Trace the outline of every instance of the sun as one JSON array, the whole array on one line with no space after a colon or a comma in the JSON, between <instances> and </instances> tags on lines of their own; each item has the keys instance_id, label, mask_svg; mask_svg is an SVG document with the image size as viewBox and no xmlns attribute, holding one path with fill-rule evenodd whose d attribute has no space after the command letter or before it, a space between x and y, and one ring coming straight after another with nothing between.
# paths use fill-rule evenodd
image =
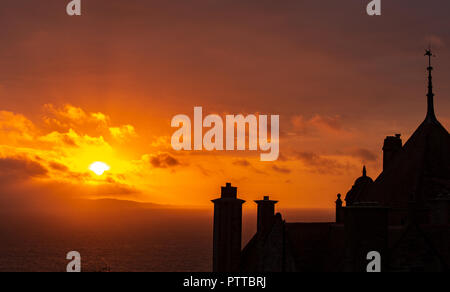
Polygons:
<instances>
[{"instance_id":1,"label":"sun","mask_svg":"<svg viewBox=\"0 0 450 292\"><path fill-rule=\"evenodd\" d=\"M109 171L110 170L110 166L103 162L93 162L89 167L89 169L95 173L96 175L101 176L105 171Z\"/></svg>"}]
</instances>

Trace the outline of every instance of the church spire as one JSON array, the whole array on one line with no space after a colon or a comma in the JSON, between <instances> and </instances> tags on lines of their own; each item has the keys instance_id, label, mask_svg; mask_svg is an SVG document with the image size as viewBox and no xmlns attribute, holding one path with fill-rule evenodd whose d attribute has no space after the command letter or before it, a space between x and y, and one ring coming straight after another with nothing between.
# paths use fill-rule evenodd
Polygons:
<instances>
[{"instance_id":1,"label":"church spire","mask_svg":"<svg viewBox=\"0 0 450 292\"><path fill-rule=\"evenodd\" d=\"M428 90L427 97L428 107L426 120L429 121L435 121L437 120L435 115L434 106L434 97L432 81L432 72L433 68L431 64L431 57L434 56L430 49L426 50L425 56L429 56L428 57L429 64L427 69L429 73L428 76Z\"/></svg>"},{"instance_id":2,"label":"church spire","mask_svg":"<svg viewBox=\"0 0 450 292\"><path fill-rule=\"evenodd\" d=\"M363 171L363 177L366 177L367 175L367 170L365 165L364 164Z\"/></svg>"}]
</instances>

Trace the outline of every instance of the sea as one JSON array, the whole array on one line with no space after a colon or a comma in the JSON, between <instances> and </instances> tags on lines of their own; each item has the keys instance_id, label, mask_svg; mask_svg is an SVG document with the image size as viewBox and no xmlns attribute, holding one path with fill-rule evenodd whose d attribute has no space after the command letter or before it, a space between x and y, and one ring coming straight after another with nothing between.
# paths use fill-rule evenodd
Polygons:
<instances>
[{"instance_id":1,"label":"sea","mask_svg":"<svg viewBox=\"0 0 450 292\"><path fill-rule=\"evenodd\" d=\"M69 261L65 256L72 251L78 251L81 255L82 271L87 272L208 272L212 270L212 250L213 214L211 210L155 209L146 210L112 210L100 215L95 212L88 212L80 216L64 214L1 214L0 227L0 272L64 272ZM324 222L333 220L333 210L317 209L288 209L280 211L288 222ZM256 231L256 212L245 211L243 219L243 246L249 241Z\"/></svg>"}]
</instances>

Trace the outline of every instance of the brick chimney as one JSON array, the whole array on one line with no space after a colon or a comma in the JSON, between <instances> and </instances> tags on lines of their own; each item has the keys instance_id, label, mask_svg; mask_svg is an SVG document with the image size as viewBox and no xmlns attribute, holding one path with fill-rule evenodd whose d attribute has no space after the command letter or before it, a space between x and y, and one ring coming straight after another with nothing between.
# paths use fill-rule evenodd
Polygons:
<instances>
[{"instance_id":1,"label":"brick chimney","mask_svg":"<svg viewBox=\"0 0 450 292\"><path fill-rule=\"evenodd\" d=\"M214 204L214 219L213 242L213 272L238 272L240 268L241 247L242 233L242 205L245 201L237 198L237 188L232 186L231 183L227 183L226 186L221 188L221 197L212 201Z\"/></svg>"},{"instance_id":2,"label":"brick chimney","mask_svg":"<svg viewBox=\"0 0 450 292\"><path fill-rule=\"evenodd\" d=\"M270 231L274 223L275 217L275 204L279 202L277 201L270 200L269 196L265 196L262 200L258 200L254 202L257 204L257 233L260 234L260 235Z\"/></svg>"},{"instance_id":3,"label":"brick chimney","mask_svg":"<svg viewBox=\"0 0 450 292\"><path fill-rule=\"evenodd\" d=\"M383 159L383 171L387 170L396 156L402 149L402 143L401 134L397 134L394 136L387 136L385 140L384 139L383 154L384 152Z\"/></svg>"},{"instance_id":4,"label":"brick chimney","mask_svg":"<svg viewBox=\"0 0 450 292\"><path fill-rule=\"evenodd\" d=\"M335 219L337 224L339 224L343 223L343 206L343 202L341 199L341 194L337 194L337 200L335 201L336 207L336 219Z\"/></svg>"}]
</instances>

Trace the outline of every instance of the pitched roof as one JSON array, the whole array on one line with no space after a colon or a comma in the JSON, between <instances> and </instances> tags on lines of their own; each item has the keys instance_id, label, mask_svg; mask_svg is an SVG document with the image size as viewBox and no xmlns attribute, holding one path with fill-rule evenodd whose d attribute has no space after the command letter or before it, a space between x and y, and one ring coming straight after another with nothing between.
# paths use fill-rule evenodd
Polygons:
<instances>
[{"instance_id":1,"label":"pitched roof","mask_svg":"<svg viewBox=\"0 0 450 292\"><path fill-rule=\"evenodd\" d=\"M427 201L434 198L438 195L444 193L449 193L450 189L450 136L447 130L435 119L431 119L427 118L419 127L404 146L402 150L394 159L391 166L380 175L365 194L361 197L361 201L375 201L387 206L398 207L407 207L408 202L412 201L421 202Z\"/></svg>"},{"instance_id":2,"label":"pitched roof","mask_svg":"<svg viewBox=\"0 0 450 292\"><path fill-rule=\"evenodd\" d=\"M419 127L403 147L402 151L394 157L390 165L378 178L366 193L361 197L361 201L376 201L384 205L403 209L408 207L408 203L413 201L419 204L435 198L441 194L450 194L450 136L448 132L439 122L436 117L434 107L434 95L433 91L431 58L432 54L431 49L426 51L425 55L429 57L428 76L427 113L425 120Z\"/></svg>"}]
</instances>

